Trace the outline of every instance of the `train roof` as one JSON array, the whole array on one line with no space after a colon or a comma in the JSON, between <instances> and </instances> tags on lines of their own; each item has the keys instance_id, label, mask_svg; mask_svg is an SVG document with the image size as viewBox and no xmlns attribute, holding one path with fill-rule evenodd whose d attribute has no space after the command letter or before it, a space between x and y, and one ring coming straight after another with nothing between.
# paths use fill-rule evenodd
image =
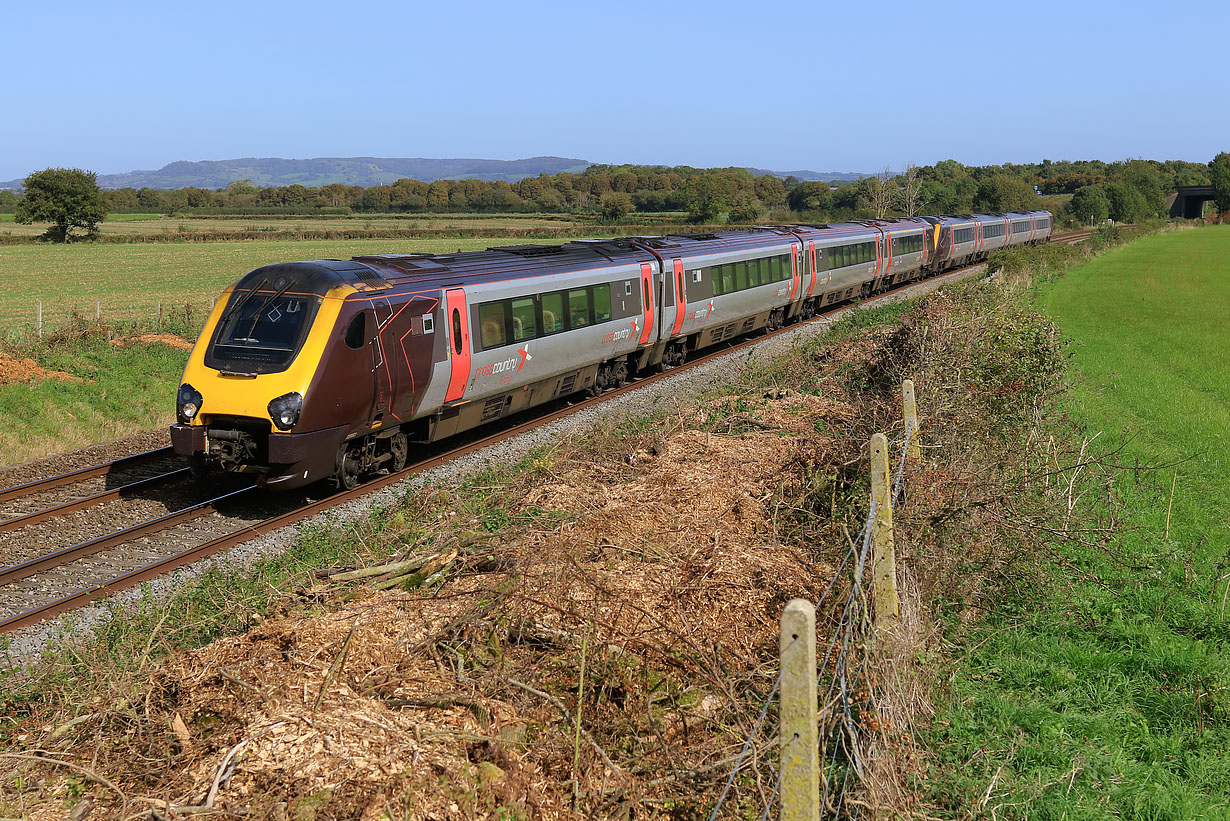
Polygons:
<instances>
[{"instance_id":1,"label":"train roof","mask_svg":"<svg viewBox=\"0 0 1230 821\"><path fill-rule=\"evenodd\" d=\"M883 231L926 228L927 223L941 225L975 221L992 221L1046 215L1047 210L1006 214L969 214L856 221L832 224L806 224L608 239L579 240L558 244L525 244L491 247L483 251L442 254L419 253L362 255L345 261L328 259L271 264L254 270L241 279L235 290L277 290L285 288L298 292L324 295L337 285L348 285L361 292L412 286L440 287L652 263L658 258L701 256L779 246L803 239L817 241L875 235Z\"/></svg>"}]
</instances>

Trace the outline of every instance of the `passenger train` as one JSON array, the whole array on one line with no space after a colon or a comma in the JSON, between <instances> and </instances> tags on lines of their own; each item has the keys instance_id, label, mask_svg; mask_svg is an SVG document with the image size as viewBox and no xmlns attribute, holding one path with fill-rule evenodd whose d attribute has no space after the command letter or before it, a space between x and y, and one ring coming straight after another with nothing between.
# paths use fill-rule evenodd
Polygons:
<instances>
[{"instance_id":1,"label":"passenger train","mask_svg":"<svg viewBox=\"0 0 1230 821\"><path fill-rule=\"evenodd\" d=\"M289 489L327 478L347 490L378 471L404 468L413 448L580 391L595 393L620 385L641 372L680 365L691 352L746 334L806 319L831 306L983 259L996 249L1049 241L1053 219L1048 211L858 221L831 225L793 225L703 233L509 246L453 255L387 254L267 265L249 273L222 295L190 354L177 395L177 423L170 428L173 447L199 471L215 469L251 474L268 487Z\"/></svg>"}]
</instances>

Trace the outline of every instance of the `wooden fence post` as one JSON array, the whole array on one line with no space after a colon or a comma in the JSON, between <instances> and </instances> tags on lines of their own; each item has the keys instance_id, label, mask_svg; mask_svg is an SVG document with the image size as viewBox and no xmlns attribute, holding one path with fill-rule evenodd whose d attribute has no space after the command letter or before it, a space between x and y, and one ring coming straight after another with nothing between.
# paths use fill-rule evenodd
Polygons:
<instances>
[{"instance_id":1,"label":"wooden fence post","mask_svg":"<svg viewBox=\"0 0 1230 821\"><path fill-rule=\"evenodd\" d=\"M887 629L896 625L899 615L899 605L896 578L892 515L892 493L889 466L888 444L885 435L877 433L870 440L871 464L871 500L875 507L875 513L872 528L873 587L875 604L875 623L877 629Z\"/></svg>"},{"instance_id":2,"label":"wooden fence post","mask_svg":"<svg viewBox=\"0 0 1230 821\"><path fill-rule=\"evenodd\" d=\"M906 456L911 463L917 464L921 459L920 437L914 385L911 379L903 380L903 416L910 438Z\"/></svg>"},{"instance_id":3,"label":"wooden fence post","mask_svg":"<svg viewBox=\"0 0 1230 821\"><path fill-rule=\"evenodd\" d=\"M156 331L160 332L161 328L162 313L161 308L161 301L158 299L156 307Z\"/></svg>"},{"instance_id":4,"label":"wooden fence post","mask_svg":"<svg viewBox=\"0 0 1230 821\"><path fill-rule=\"evenodd\" d=\"M42 300L38 300L37 304L36 323L37 335L40 340L43 336L43 307Z\"/></svg>"},{"instance_id":5,"label":"wooden fence post","mask_svg":"<svg viewBox=\"0 0 1230 821\"><path fill-rule=\"evenodd\" d=\"M780 691L780 821L816 821L819 817L819 760L817 710L817 665L816 654L815 609L811 602L803 599L792 599L782 613L779 651L782 676Z\"/></svg>"},{"instance_id":6,"label":"wooden fence post","mask_svg":"<svg viewBox=\"0 0 1230 821\"><path fill-rule=\"evenodd\" d=\"M96 299L95 306L95 320L98 324L101 320L101 314L100 301Z\"/></svg>"}]
</instances>

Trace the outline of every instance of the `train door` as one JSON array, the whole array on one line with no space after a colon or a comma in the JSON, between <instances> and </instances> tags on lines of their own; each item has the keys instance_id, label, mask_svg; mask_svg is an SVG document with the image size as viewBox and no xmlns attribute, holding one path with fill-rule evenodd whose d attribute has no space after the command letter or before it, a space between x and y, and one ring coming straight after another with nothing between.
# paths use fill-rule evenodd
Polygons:
<instances>
[{"instance_id":1,"label":"train door","mask_svg":"<svg viewBox=\"0 0 1230 821\"><path fill-rule=\"evenodd\" d=\"M653 266L649 263L641 263L641 279L643 312L641 333L637 344L644 345L649 343L654 322L653 277Z\"/></svg>"},{"instance_id":2,"label":"train door","mask_svg":"<svg viewBox=\"0 0 1230 821\"><path fill-rule=\"evenodd\" d=\"M814 241L808 241L808 262L810 270L810 282L807 294L809 297L813 293L816 285L817 277L817 259Z\"/></svg>"},{"instance_id":3,"label":"train door","mask_svg":"<svg viewBox=\"0 0 1230 821\"><path fill-rule=\"evenodd\" d=\"M675 336L679 334L683 325L686 308L686 294L684 270L682 259L674 259L673 264L675 287L675 317L671 335Z\"/></svg>"},{"instance_id":4,"label":"train door","mask_svg":"<svg viewBox=\"0 0 1230 821\"><path fill-rule=\"evenodd\" d=\"M385 413L390 409L393 393L389 364L390 351L386 351L386 345L381 336L383 324L387 322L393 311L387 299L373 301L371 308L365 311L370 335L368 343L372 366L374 400L369 419L373 425L381 421Z\"/></svg>"},{"instance_id":5,"label":"train door","mask_svg":"<svg viewBox=\"0 0 1230 821\"><path fill-rule=\"evenodd\" d=\"M792 275L789 301L793 302L798 294L801 280L799 252L799 244L791 244L791 273Z\"/></svg>"},{"instance_id":6,"label":"train door","mask_svg":"<svg viewBox=\"0 0 1230 821\"><path fill-rule=\"evenodd\" d=\"M470 376L471 351L468 314L464 289L451 289L446 292L446 314L449 333L449 356L451 364L451 375L445 401L449 402L462 399Z\"/></svg>"}]
</instances>

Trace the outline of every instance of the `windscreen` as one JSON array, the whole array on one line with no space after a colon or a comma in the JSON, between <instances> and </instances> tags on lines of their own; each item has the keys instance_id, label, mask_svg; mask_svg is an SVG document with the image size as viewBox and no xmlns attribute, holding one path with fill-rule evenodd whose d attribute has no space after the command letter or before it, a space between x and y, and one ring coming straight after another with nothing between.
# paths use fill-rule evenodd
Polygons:
<instances>
[{"instance_id":1,"label":"windscreen","mask_svg":"<svg viewBox=\"0 0 1230 821\"><path fill-rule=\"evenodd\" d=\"M268 373L286 370L301 346L321 301L318 296L275 292L246 291L233 294L205 357L205 365L220 370L256 373Z\"/></svg>"}]
</instances>

